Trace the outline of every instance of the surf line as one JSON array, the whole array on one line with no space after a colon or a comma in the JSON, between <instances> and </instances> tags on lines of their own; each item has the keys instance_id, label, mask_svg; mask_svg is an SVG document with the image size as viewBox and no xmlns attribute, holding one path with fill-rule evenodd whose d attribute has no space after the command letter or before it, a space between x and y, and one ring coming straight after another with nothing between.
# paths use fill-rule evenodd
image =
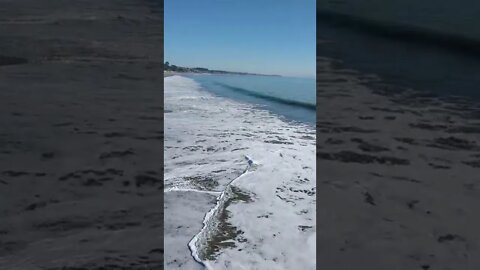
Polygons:
<instances>
[{"instance_id":1,"label":"surf line","mask_svg":"<svg viewBox=\"0 0 480 270\"><path fill-rule=\"evenodd\" d=\"M213 270L212 266L208 262L204 261L200 258L199 252L197 244L200 241L202 236L208 236L209 229L212 224L213 220L219 211L223 206L224 202L229 199L231 187L234 182L250 172L252 172L252 170L256 165L253 160L249 156L244 156L248 163L247 167L242 174L237 177L229 182L221 193L217 198L215 207L208 212L206 214L203 221L203 226L199 233L194 236L188 244L191 254L195 261L204 267L209 270Z\"/></svg>"}]
</instances>

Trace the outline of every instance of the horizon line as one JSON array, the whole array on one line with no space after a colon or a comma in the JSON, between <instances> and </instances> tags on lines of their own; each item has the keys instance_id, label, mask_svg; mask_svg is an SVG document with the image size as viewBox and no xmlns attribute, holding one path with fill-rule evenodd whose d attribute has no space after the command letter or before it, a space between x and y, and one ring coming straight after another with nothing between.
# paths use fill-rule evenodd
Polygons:
<instances>
[{"instance_id":1,"label":"horizon line","mask_svg":"<svg viewBox=\"0 0 480 270\"><path fill-rule=\"evenodd\" d=\"M271 74L264 73L260 73L248 71L243 71L224 69L220 68L219 70L218 68L212 69L211 67L199 66L187 65L183 66L177 65L170 63L170 61L165 61L164 59L164 64L168 62L170 66L172 65L183 68L189 68L193 69L198 68L202 69L202 68L206 69L210 71L222 71L234 73L244 73L252 75L274 76L287 77L299 78L303 78L316 79L316 72L312 75L299 75L285 74L281 74L269 73Z\"/></svg>"}]
</instances>

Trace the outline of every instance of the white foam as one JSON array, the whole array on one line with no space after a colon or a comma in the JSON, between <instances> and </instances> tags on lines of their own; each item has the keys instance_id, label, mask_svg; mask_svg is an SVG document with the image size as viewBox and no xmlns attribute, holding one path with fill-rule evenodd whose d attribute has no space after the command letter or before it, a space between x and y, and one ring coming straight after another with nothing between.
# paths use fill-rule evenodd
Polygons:
<instances>
[{"instance_id":1,"label":"white foam","mask_svg":"<svg viewBox=\"0 0 480 270\"><path fill-rule=\"evenodd\" d=\"M287 123L266 111L257 109L252 106L212 95L204 90L193 80L179 76L165 77L165 133L165 192L186 191L215 192L219 195L215 208L205 215L203 228L189 243L192 255L209 269L315 269L315 264L315 129L307 125ZM243 232L240 238L233 240L236 247L223 249L215 256L215 260L209 261L199 255L209 237L214 234L218 224L215 216L229 192L232 185L251 195L252 201L247 203L239 202L230 204L227 209L231 214L228 222ZM245 157L255 161L254 170L245 171L250 162ZM203 181L209 181L216 185L199 185Z\"/></svg>"}]
</instances>

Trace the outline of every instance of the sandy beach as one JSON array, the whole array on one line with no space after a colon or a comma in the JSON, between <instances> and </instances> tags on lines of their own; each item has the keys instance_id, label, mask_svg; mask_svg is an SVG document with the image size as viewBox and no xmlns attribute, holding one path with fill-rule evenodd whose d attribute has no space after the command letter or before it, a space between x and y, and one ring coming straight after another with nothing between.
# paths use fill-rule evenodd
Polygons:
<instances>
[{"instance_id":1,"label":"sandy beach","mask_svg":"<svg viewBox=\"0 0 480 270\"><path fill-rule=\"evenodd\" d=\"M459 98L440 98L393 86L386 83L374 76L343 68L341 64L329 59L318 57L317 62L318 111L317 117L317 268L322 269L475 269L480 268L479 250L480 238L478 233L480 202L480 186L478 176L480 165L480 112L478 103Z\"/></svg>"},{"instance_id":2,"label":"sandy beach","mask_svg":"<svg viewBox=\"0 0 480 270\"><path fill-rule=\"evenodd\" d=\"M63 0L45 1L22 0L0 2L0 140L0 269L77 269L161 269L163 264L162 165L163 146L162 115L162 10L152 1L135 0L119 1L69 1Z\"/></svg>"}]
</instances>

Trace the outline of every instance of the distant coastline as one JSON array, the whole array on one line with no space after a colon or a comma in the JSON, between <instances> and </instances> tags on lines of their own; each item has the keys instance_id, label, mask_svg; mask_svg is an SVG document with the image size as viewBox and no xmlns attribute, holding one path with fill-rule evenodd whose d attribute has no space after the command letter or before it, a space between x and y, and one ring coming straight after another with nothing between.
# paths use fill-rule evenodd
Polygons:
<instances>
[{"instance_id":1,"label":"distant coastline","mask_svg":"<svg viewBox=\"0 0 480 270\"><path fill-rule=\"evenodd\" d=\"M164 76L170 76L174 74L181 73L192 73L213 74L221 74L240 75L244 75L265 76L270 76L281 77L281 75L267 74L250 73L244 72L236 72L220 70L211 70L207 68L199 67L183 67L174 65L170 65L168 61L164 65Z\"/></svg>"}]
</instances>

